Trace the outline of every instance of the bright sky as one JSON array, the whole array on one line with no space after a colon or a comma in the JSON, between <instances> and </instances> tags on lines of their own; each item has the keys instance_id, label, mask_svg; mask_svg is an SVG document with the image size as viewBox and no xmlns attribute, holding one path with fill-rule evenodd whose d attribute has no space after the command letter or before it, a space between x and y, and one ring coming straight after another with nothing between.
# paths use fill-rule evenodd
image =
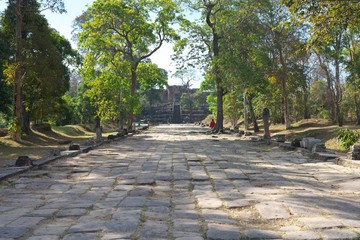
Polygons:
<instances>
[{"instance_id":1,"label":"bright sky","mask_svg":"<svg viewBox=\"0 0 360 240\"><path fill-rule=\"evenodd\" d=\"M51 27L55 28L58 32L72 42L73 47L77 47L74 45L76 44L71 41L72 35L71 36L73 22L77 16L81 15L87 8L87 6L90 6L94 0L64 0L65 7L67 11L67 13L60 14L49 11L44 12L44 14L48 20ZM161 68L165 69L169 74L169 85L181 85L181 80L173 78L172 76L175 72L176 68L174 64L173 65L171 59L171 55L173 52L172 48L173 44L165 43L150 59L155 63ZM8 1L0 0L0 11L3 11L7 5L6 2ZM194 81L192 87L199 87L201 81Z\"/></svg>"}]
</instances>

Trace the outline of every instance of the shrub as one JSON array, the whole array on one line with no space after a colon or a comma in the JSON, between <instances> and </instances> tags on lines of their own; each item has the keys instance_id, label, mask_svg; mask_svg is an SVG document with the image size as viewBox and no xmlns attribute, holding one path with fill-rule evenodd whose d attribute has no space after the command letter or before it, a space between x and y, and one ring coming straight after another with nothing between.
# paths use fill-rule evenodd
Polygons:
<instances>
[{"instance_id":1,"label":"shrub","mask_svg":"<svg viewBox=\"0 0 360 240\"><path fill-rule=\"evenodd\" d=\"M360 136L360 133L356 130L351 130L347 128L340 128L335 131L336 137L336 139L340 147L344 149L348 149L359 140Z\"/></svg>"}]
</instances>

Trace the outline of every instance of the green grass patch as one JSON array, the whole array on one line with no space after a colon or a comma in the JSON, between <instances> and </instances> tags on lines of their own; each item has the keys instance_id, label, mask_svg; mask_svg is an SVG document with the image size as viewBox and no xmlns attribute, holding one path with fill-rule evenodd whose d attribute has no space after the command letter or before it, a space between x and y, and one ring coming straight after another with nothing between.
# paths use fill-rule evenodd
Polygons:
<instances>
[{"instance_id":1,"label":"green grass patch","mask_svg":"<svg viewBox=\"0 0 360 240\"><path fill-rule=\"evenodd\" d=\"M69 125L65 126L52 126L52 129L53 131L62 135L66 135L71 137L78 136L76 137L83 136L93 136L94 133L88 131L82 127L80 126L72 125Z\"/></svg>"}]
</instances>

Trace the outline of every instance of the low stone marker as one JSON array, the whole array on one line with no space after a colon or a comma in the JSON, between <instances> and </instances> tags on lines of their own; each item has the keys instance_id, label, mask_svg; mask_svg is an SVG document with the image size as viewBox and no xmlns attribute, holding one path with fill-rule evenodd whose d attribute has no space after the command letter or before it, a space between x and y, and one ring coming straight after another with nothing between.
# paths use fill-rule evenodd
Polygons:
<instances>
[{"instance_id":1,"label":"low stone marker","mask_svg":"<svg viewBox=\"0 0 360 240\"><path fill-rule=\"evenodd\" d=\"M19 156L15 163L15 167L19 167L28 166L34 166L34 165L31 159L27 156Z\"/></svg>"},{"instance_id":2,"label":"low stone marker","mask_svg":"<svg viewBox=\"0 0 360 240\"><path fill-rule=\"evenodd\" d=\"M108 135L107 139L109 140L113 140L117 137L114 135Z\"/></svg>"},{"instance_id":3,"label":"low stone marker","mask_svg":"<svg viewBox=\"0 0 360 240\"><path fill-rule=\"evenodd\" d=\"M270 112L268 108L264 108L262 112L263 119L264 125L264 140L269 141L270 141L270 137L269 122Z\"/></svg>"},{"instance_id":4,"label":"low stone marker","mask_svg":"<svg viewBox=\"0 0 360 240\"><path fill-rule=\"evenodd\" d=\"M352 146L351 147L351 160L360 160L360 145L354 145Z\"/></svg>"},{"instance_id":5,"label":"low stone marker","mask_svg":"<svg viewBox=\"0 0 360 240\"><path fill-rule=\"evenodd\" d=\"M303 143L303 147L307 149L312 150L313 146L318 143L321 143L321 141L322 140L311 137L307 137L309 138L303 138L302 143Z\"/></svg>"},{"instance_id":6,"label":"low stone marker","mask_svg":"<svg viewBox=\"0 0 360 240\"><path fill-rule=\"evenodd\" d=\"M295 139L291 142L291 146L296 147L301 147L301 143L300 145L301 140L297 139Z\"/></svg>"}]
</instances>

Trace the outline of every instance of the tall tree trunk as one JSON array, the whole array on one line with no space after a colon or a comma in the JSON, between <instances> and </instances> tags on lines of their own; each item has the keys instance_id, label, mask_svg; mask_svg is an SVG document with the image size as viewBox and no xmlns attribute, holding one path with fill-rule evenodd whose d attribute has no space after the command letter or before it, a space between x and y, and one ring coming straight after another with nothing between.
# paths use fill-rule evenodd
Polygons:
<instances>
[{"instance_id":1,"label":"tall tree trunk","mask_svg":"<svg viewBox=\"0 0 360 240\"><path fill-rule=\"evenodd\" d=\"M96 141L98 141L98 142L102 140L102 135L101 120L99 116L96 116L95 119L95 127L96 137Z\"/></svg>"},{"instance_id":2,"label":"tall tree trunk","mask_svg":"<svg viewBox=\"0 0 360 240\"><path fill-rule=\"evenodd\" d=\"M248 114L247 103L247 99L246 92L244 92L244 101L243 99L244 112L243 117L244 115L244 127L245 131L248 131L249 129Z\"/></svg>"},{"instance_id":3,"label":"tall tree trunk","mask_svg":"<svg viewBox=\"0 0 360 240\"><path fill-rule=\"evenodd\" d=\"M23 108L22 129L23 133L27 135L29 135L31 132L31 128L30 124L31 114L29 111L27 111Z\"/></svg>"},{"instance_id":4,"label":"tall tree trunk","mask_svg":"<svg viewBox=\"0 0 360 240\"><path fill-rule=\"evenodd\" d=\"M191 124L193 121L193 112L192 99L190 101L190 119L189 120Z\"/></svg>"},{"instance_id":5,"label":"tall tree trunk","mask_svg":"<svg viewBox=\"0 0 360 240\"><path fill-rule=\"evenodd\" d=\"M23 0L17 0L15 5L16 21L15 31L16 33L16 52L15 57L16 67L14 76L13 89L13 96L14 100L13 104L14 104L13 108L14 114L13 112L15 123L16 121L17 126L14 132L12 133L11 138L16 141L21 141L21 125L23 121L22 104L22 81L25 76L25 72L22 65L23 57L23 41L22 37L23 17L22 10Z\"/></svg>"},{"instance_id":6,"label":"tall tree trunk","mask_svg":"<svg viewBox=\"0 0 360 240\"><path fill-rule=\"evenodd\" d=\"M214 132L218 132L223 130L223 122L224 118L223 113L223 102L224 90L222 86L222 79L220 75L221 75L219 67L216 65L219 64L215 62L214 70L216 82L217 98L217 116L216 125L214 129ZM213 29L213 52L214 58L212 59L216 61L216 59L219 55L219 36L215 31L215 29Z\"/></svg>"},{"instance_id":7,"label":"tall tree trunk","mask_svg":"<svg viewBox=\"0 0 360 240\"><path fill-rule=\"evenodd\" d=\"M248 98L248 102L247 100L249 107L249 111L252 121L254 128L254 132L256 133L260 131L258 126L256 117L253 109L252 100L251 98Z\"/></svg>"},{"instance_id":8,"label":"tall tree trunk","mask_svg":"<svg viewBox=\"0 0 360 240\"><path fill-rule=\"evenodd\" d=\"M122 132L124 129L124 112L123 95L123 89L124 88L120 87L119 100L120 113L119 114L119 132Z\"/></svg>"},{"instance_id":9,"label":"tall tree trunk","mask_svg":"<svg viewBox=\"0 0 360 240\"><path fill-rule=\"evenodd\" d=\"M221 86L221 78L219 77L217 77L217 116L216 125L214 131L214 132L218 132L223 130L223 118L224 120L223 113L223 94L224 90L223 89Z\"/></svg>"},{"instance_id":10,"label":"tall tree trunk","mask_svg":"<svg viewBox=\"0 0 360 240\"><path fill-rule=\"evenodd\" d=\"M214 7L220 5L220 1L216 1L214 4L212 1L204 1L204 5L207 9L206 16L206 21L207 25L211 28L212 32L212 54L213 56L212 61L214 64L214 73L216 81L217 101L217 109L216 124L213 131L218 132L223 130L223 122L224 118L223 113L223 102L224 90L222 86L222 79L221 75L220 70L216 61L220 51L219 44L220 37L216 29L216 13L219 12L214 10Z\"/></svg>"},{"instance_id":11,"label":"tall tree trunk","mask_svg":"<svg viewBox=\"0 0 360 240\"><path fill-rule=\"evenodd\" d=\"M288 75L288 70L286 61L283 55L283 50L281 46L281 44L279 44L279 51L280 63L282 67L281 76L282 90L283 96L283 100L284 106L283 104L284 111L284 115L285 129L290 129L291 127L290 116L289 112L288 99L287 83Z\"/></svg>"},{"instance_id":12,"label":"tall tree trunk","mask_svg":"<svg viewBox=\"0 0 360 240\"><path fill-rule=\"evenodd\" d=\"M356 119L357 125L360 125L360 105L358 100L358 96L356 95L354 99L355 107L356 115Z\"/></svg>"},{"instance_id":13,"label":"tall tree trunk","mask_svg":"<svg viewBox=\"0 0 360 240\"><path fill-rule=\"evenodd\" d=\"M340 48L341 48L340 44L341 34L337 37L336 41L335 54L334 61L335 59L335 93L336 91L335 100L336 114L338 126L343 126L343 118L341 110L342 93L340 79Z\"/></svg>"},{"instance_id":14,"label":"tall tree trunk","mask_svg":"<svg viewBox=\"0 0 360 240\"><path fill-rule=\"evenodd\" d=\"M316 54L319 61L321 69L324 71L326 77L327 83L327 102L330 109L330 117L332 122L335 123L336 121L336 120L335 99L333 87L333 78L332 78L328 68L324 62L323 61L321 56L317 51Z\"/></svg>"},{"instance_id":15,"label":"tall tree trunk","mask_svg":"<svg viewBox=\"0 0 360 240\"><path fill-rule=\"evenodd\" d=\"M138 64L134 64L131 69L131 87L130 91L131 97L130 105L130 109L128 113L127 125L127 129L129 133L130 132L134 129L132 129L134 113L135 96L136 92L137 76L136 70Z\"/></svg>"},{"instance_id":16,"label":"tall tree trunk","mask_svg":"<svg viewBox=\"0 0 360 240\"><path fill-rule=\"evenodd\" d=\"M309 96L306 88L304 86L304 94L303 99L304 103L303 101L304 107L304 119L309 119L311 118L309 108L308 100Z\"/></svg>"}]
</instances>

